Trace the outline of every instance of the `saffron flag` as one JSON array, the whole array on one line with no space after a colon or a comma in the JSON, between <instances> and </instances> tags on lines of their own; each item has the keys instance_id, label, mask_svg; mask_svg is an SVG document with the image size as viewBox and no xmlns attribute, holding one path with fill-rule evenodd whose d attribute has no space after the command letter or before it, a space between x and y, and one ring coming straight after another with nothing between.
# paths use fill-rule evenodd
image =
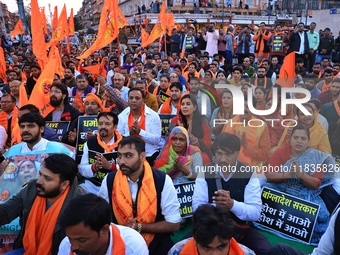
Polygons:
<instances>
[{"instance_id":1,"label":"saffron flag","mask_svg":"<svg viewBox=\"0 0 340 255\"><path fill-rule=\"evenodd\" d=\"M148 40L149 36L149 35L141 26L141 33L142 45L140 46L144 47L148 46L146 44Z\"/></svg>"},{"instance_id":2,"label":"saffron flag","mask_svg":"<svg viewBox=\"0 0 340 255\"><path fill-rule=\"evenodd\" d=\"M166 9L166 5L164 1L161 6L161 7L158 17L159 21L164 25L166 24L167 20Z\"/></svg>"},{"instance_id":3,"label":"saffron flag","mask_svg":"<svg viewBox=\"0 0 340 255\"><path fill-rule=\"evenodd\" d=\"M52 24L52 40L56 38L57 37L57 33L55 32L57 32L58 24L58 9L56 5L54 8L54 10Z\"/></svg>"},{"instance_id":4,"label":"saffron flag","mask_svg":"<svg viewBox=\"0 0 340 255\"><path fill-rule=\"evenodd\" d=\"M100 73L98 73L106 79L107 75L107 71L105 69L105 62L104 57L101 61L100 68Z\"/></svg>"},{"instance_id":5,"label":"saffron flag","mask_svg":"<svg viewBox=\"0 0 340 255\"><path fill-rule=\"evenodd\" d=\"M6 66L5 61L4 52L2 47L0 47L0 79L2 79L5 83L7 82L6 73Z\"/></svg>"},{"instance_id":6,"label":"saffron flag","mask_svg":"<svg viewBox=\"0 0 340 255\"><path fill-rule=\"evenodd\" d=\"M280 85L282 87L293 87L296 75L295 70L295 51L293 51L284 58L284 61L282 66L280 70L279 79L277 79L276 84Z\"/></svg>"},{"instance_id":7,"label":"saffron flag","mask_svg":"<svg viewBox=\"0 0 340 255\"><path fill-rule=\"evenodd\" d=\"M39 64L42 69L47 61L47 54L46 49L44 32L42 27L41 26L41 15L38 4L37 0L31 0L31 20L32 40L32 44L33 52L37 59Z\"/></svg>"},{"instance_id":8,"label":"saffron flag","mask_svg":"<svg viewBox=\"0 0 340 255\"><path fill-rule=\"evenodd\" d=\"M165 32L165 27L160 23L156 23L153 28L149 36L147 41L144 45L143 47L145 47L150 44L154 42L157 39L162 36Z\"/></svg>"},{"instance_id":9,"label":"saffron flag","mask_svg":"<svg viewBox=\"0 0 340 255\"><path fill-rule=\"evenodd\" d=\"M58 25L56 29L56 38L51 40L51 44L54 41L59 41L63 40L65 36L68 36L68 23L66 9L66 5L64 4L63 8L60 14L58 21Z\"/></svg>"},{"instance_id":10,"label":"saffron flag","mask_svg":"<svg viewBox=\"0 0 340 255\"><path fill-rule=\"evenodd\" d=\"M117 8L116 11L117 9L118 23L118 27L121 28L125 27L128 23L128 21L125 16L121 10L118 6L117 4Z\"/></svg>"},{"instance_id":11,"label":"saffron flag","mask_svg":"<svg viewBox=\"0 0 340 255\"><path fill-rule=\"evenodd\" d=\"M19 87L19 108L20 108L25 105L28 104L28 98L25 86L25 82L22 82L20 86Z\"/></svg>"},{"instance_id":12,"label":"saffron flag","mask_svg":"<svg viewBox=\"0 0 340 255\"><path fill-rule=\"evenodd\" d=\"M22 22L23 21L19 18L18 22L17 22L13 31L11 31L10 36L15 36L21 34L25 33L24 32L24 28Z\"/></svg>"},{"instance_id":13,"label":"saffron flag","mask_svg":"<svg viewBox=\"0 0 340 255\"><path fill-rule=\"evenodd\" d=\"M41 11L41 21L44 33L44 34L48 34L48 30L46 18L45 12L45 8L43 7Z\"/></svg>"},{"instance_id":14,"label":"saffron flag","mask_svg":"<svg viewBox=\"0 0 340 255\"><path fill-rule=\"evenodd\" d=\"M71 11L70 16L68 20L68 22L69 36L73 36L75 33L74 19L73 12L73 8L71 8Z\"/></svg>"},{"instance_id":15,"label":"saffron flag","mask_svg":"<svg viewBox=\"0 0 340 255\"><path fill-rule=\"evenodd\" d=\"M96 64L96 65L87 66L83 67L83 70L85 70L89 71L92 75L93 79L95 80L98 75L101 74L101 66L100 64Z\"/></svg>"},{"instance_id":16,"label":"saffron flag","mask_svg":"<svg viewBox=\"0 0 340 255\"><path fill-rule=\"evenodd\" d=\"M168 33L170 36L170 32L172 34L173 27L174 29L176 26L174 18L173 13L168 13L167 15L166 13L167 21L166 19L166 24L162 24L167 26L166 27L168 28Z\"/></svg>"},{"instance_id":17,"label":"saffron flag","mask_svg":"<svg viewBox=\"0 0 340 255\"><path fill-rule=\"evenodd\" d=\"M55 108L50 105L50 94L49 94L54 77L55 71L55 69L57 65L57 61L56 54L59 52L56 50L55 54L52 55L49 60L46 66L43 70L34 87L31 96L28 103L36 105L40 110L41 116L46 117L49 113L53 111L54 109Z\"/></svg>"},{"instance_id":18,"label":"saffron flag","mask_svg":"<svg viewBox=\"0 0 340 255\"><path fill-rule=\"evenodd\" d=\"M72 106L76 108L81 112L84 112L85 110L85 108L82 100L79 93L78 92L77 90L76 92L76 96L75 94L74 101L72 102Z\"/></svg>"},{"instance_id":19,"label":"saffron flag","mask_svg":"<svg viewBox=\"0 0 340 255\"><path fill-rule=\"evenodd\" d=\"M105 0L102 10L100 21L98 28L98 32L96 40L90 48L80 56L77 58L82 59L87 58L91 53L104 47L113 41L117 37L119 32L118 21L118 15L117 10L119 10L118 1Z\"/></svg>"}]
</instances>

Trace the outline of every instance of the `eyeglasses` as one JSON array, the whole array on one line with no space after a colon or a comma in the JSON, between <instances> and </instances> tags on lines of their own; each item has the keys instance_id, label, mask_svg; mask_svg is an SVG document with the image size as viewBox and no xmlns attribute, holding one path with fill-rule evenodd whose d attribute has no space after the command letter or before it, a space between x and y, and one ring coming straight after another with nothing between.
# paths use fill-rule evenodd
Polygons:
<instances>
[{"instance_id":1,"label":"eyeglasses","mask_svg":"<svg viewBox=\"0 0 340 255\"><path fill-rule=\"evenodd\" d=\"M114 79L114 81L122 81L122 79Z\"/></svg>"},{"instance_id":2,"label":"eyeglasses","mask_svg":"<svg viewBox=\"0 0 340 255\"><path fill-rule=\"evenodd\" d=\"M0 101L0 104L6 104L13 103L15 101Z\"/></svg>"}]
</instances>

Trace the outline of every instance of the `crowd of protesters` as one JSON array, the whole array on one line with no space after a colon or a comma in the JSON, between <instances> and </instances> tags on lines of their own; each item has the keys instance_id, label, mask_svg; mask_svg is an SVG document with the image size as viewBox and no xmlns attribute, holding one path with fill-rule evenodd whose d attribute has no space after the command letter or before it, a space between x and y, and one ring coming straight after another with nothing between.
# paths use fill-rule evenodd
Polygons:
<instances>
[{"instance_id":1,"label":"crowd of protesters","mask_svg":"<svg viewBox=\"0 0 340 255\"><path fill-rule=\"evenodd\" d=\"M25 143L18 153L40 151L43 141L54 141L77 147L79 116L97 116L98 132L88 129L81 159L78 162L78 178L86 191L101 196L111 204L115 223L132 228L142 234L151 254L167 254L173 244L169 234L179 230L181 219L174 185L193 181L197 181L193 197L193 210L203 204L214 203L227 209L243 232L234 235L236 241L244 245L242 249L246 252L246 246L258 254L270 254L271 245L266 238L254 230L252 222L259 220L261 213L261 186L267 186L320 204L320 211L312 240L312 244L318 244L329 223L331 215L340 201L340 183L335 176L322 175L316 168L314 172L306 171L305 166L325 165L330 169L339 169L333 157L340 156L340 34L336 39L329 27L318 30L315 23L311 23L308 28L301 22L289 30L280 24L269 26L263 22L255 27L237 27L230 24L226 30L209 25L197 31L192 27L180 27L173 29L171 35L164 35L159 42L144 48L128 45L128 31L120 29L118 40L81 61L77 57L84 42L71 44L70 53L65 45L61 45L62 76L56 73L49 90L50 103L55 109L43 119L35 105L22 105L20 93L26 92L29 98L43 71L32 52L31 37L27 34L14 39L2 35L1 45L4 49L7 84L2 80L0 123L0 148L3 154L18 145ZM306 96L300 90L282 95L282 85L276 82L281 78L285 57L295 51L295 64L294 86L310 92L310 100L302 105L307 113L292 104L285 109L280 108L282 97L300 100ZM199 171L204 165L239 166L258 166L240 179L230 172L221 174L223 185L218 191L207 175ZM59 138L53 129L45 127L45 121L70 121L69 129ZM276 173L262 171L262 166L287 166L290 171ZM38 179L37 196L47 187L39 180L49 174L34 174L33 179ZM109 162L102 154L118 151L118 162ZM234 91L218 85L226 85L238 87L243 97L236 99ZM170 114L168 132L163 132L161 118ZM86 67L100 64L103 68L102 73L91 73ZM30 239L19 235L21 245L14 248L32 249L24 244ZM3 159L3 172L0 182L6 182L5 173L9 162ZM262 111L275 108L269 115L254 114L252 109ZM235 106L244 105L244 114L235 114ZM79 95L84 100L80 105L69 101ZM56 254L58 242L53 239L52 254ZM123 214L131 209L132 219ZM0 225L7 223L4 217L0 216ZM209 242L199 254L211 248ZM23 81L26 90L19 89ZM60 187L74 186L71 182ZM93 159L90 155L92 150L96 152ZM176 252L170 254L197 254ZM214 186L217 193L210 193ZM279 96L275 101L275 90ZM0 215L4 212L0 204ZM42 169L48 168L47 162ZM261 123L255 126L249 123ZM58 167L50 163L51 168Z\"/></svg>"}]
</instances>

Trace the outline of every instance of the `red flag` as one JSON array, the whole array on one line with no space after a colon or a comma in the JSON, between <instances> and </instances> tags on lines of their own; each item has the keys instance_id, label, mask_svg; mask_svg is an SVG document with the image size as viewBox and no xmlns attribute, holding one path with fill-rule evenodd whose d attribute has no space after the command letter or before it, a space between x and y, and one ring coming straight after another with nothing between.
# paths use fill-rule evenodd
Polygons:
<instances>
[{"instance_id":1,"label":"red flag","mask_svg":"<svg viewBox=\"0 0 340 255\"><path fill-rule=\"evenodd\" d=\"M31 19L32 41L32 46L34 55L37 57L39 63L41 68L43 68L45 63L47 60L47 54L46 49L44 32L42 27L41 26L41 15L38 4L37 0L31 0Z\"/></svg>"},{"instance_id":2,"label":"red flag","mask_svg":"<svg viewBox=\"0 0 340 255\"><path fill-rule=\"evenodd\" d=\"M10 36L15 36L21 34L25 33L24 32L24 28L22 23L22 19L21 21L20 17L13 31L11 31Z\"/></svg>"},{"instance_id":3,"label":"red flag","mask_svg":"<svg viewBox=\"0 0 340 255\"><path fill-rule=\"evenodd\" d=\"M49 94L52 82L53 82L55 72L55 68L57 65L57 61L56 54L52 55L54 56L51 56L46 66L43 70L34 87L31 96L28 103L36 105L40 110L41 116L46 117L50 112L54 110L54 109L55 108L50 105L50 99Z\"/></svg>"},{"instance_id":4,"label":"red flag","mask_svg":"<svg viewBox=\"0 0 340 255\"><path fill-rule=\"evenodd\" d=\"M6 73L6 66L5 61L4 52L2 47L0 47L0 77L3 81L4 82L6 83L7 82Z\"/></svg>"},{"instance_id":5,"label":"red flag","mask_svg":"<svg viewBox=\"0 0 340 255\"><path fill-rule=\"evenodd\" d=\"M276 80L276 84L278 84L282 87L294 87L295 77L296 77L295 68L295 51L293 51L284 58L284 61L282 66L280 70L279 79Z\"/></svg>"},{"instance_id":6,"label":"red flag","mask_svg":"<svg viewBox=\"0 0 340 255\"><path fill-rule=\"evenodd\" d=\"M57 33L58 23L58 9L56 5L54 8L54 10L52 24L52 40L56 38L57 36L56 31Z\"/></svg>"},{"instance_id":7,"label":"red flag","mask_svg":"<svg viewBox=\"0 0 340 255\"><path fill-rule=\"evenodd\" d=\"M71 11L70 16L68 20L68 26L69 32L69 36L73 36L75 33L74 19L73 12L73 8L71 8Z\"/></svg>"}]
</instances>

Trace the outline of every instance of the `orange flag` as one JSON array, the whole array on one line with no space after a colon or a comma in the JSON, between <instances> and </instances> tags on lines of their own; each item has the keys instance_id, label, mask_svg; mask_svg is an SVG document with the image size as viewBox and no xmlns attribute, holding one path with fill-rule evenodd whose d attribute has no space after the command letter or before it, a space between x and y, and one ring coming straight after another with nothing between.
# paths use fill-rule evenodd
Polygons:
<instances>
[{"instance_id":1,"label":"orange flag","mask_svg":"<svg viewBox=\"0 0 340 255\"><path fill-rule=\"evenodd\" d=\"M22 82L19 88L19 108L20 108L25 105L28 104L28 98L25 86L25 82Z\"/></svg>"},{"instance_id":2,"label":"orange flag","mask_svg":"<svg viewBox=\"0 0 340 255\"><path fill-rule=\"evenodd\" d=\"M162 36L165 32L166 31L165 27L161 24L160 23L156 23L153 28L149 36L147 41L144 45L143 47L144 47L152 43L157 39Z\"/></svg>"},{"instance_id":3,"label":"orange flag","mask_svg":"<svg viewBox=\"0 0 340 255\"><path fill-rule=\"evenodd\" d=\"M28 103L36 105L40 110L41 116L46 117L50 112L54 110L54 109L55 108L50 105L50 99L49 94L52 82L53 82L55 72L55 68L57 65L57 57L56 59L57 50L56 53L50 57L50 58L46 66L43 70L34 87L31 96Z\"/></svg>"},{"instance_id":4,"label":"orange flag","mask_svg":"<svg viewBox=\"0 0 340 255\"><path fill-rule=\"evenodd\" d=\"M80 112L84 112L85 110L84 105L79 93L78 92L77 90L76 92L76 96L75 94L74 101L72 102L72 106L73 106L79 110Z\"/></svg>"},{"instance_id":5,"label":"orange flag","mask_svg":"<svg viewBox=\"0 0 340 255\"><path fill-rule=\"evenodd\" d=\"M172 33L172 29L176 27L176 26L174 18L173 13L168 13L167 15L167 19L166 24L162 24L167 26L166 27L168 28L169 33L173 34Z\"/></svg>"},{"instance_id":6,"label":"orange flag","mask_svg":"<svg viewBox=\"0 0 340 255\"><path fill-rule=\"evenodd\" d=\"M2 47L0 47L0 79L2 79L5 83L7 82L6 73L6 66L5 61L4 52Z\"/></svg>"},{"instance_id":7,"label":"orange flag","mask_svg":"<svg viewBox=\"0 0 340 255\"><path fill-rule=\"evenodd\" d=\"M185 56L185 51L183 46L182 49L182 50L180 54L180 58L184 58Z\"/></svg>"},{"instance_id":8,"label":"orange flag","mask_svg":"<svg viewBox=\"0 0 340 255\"><path fill-rule=\"evenodd\" d=\"M96 79L99 73L100 75L101 73L101 66L100 64L96 64L96 65L87 66L83 67L83 70L85 70L89 71L92 75L94 79Z\"/></svg>"},{"instance_id":9,"label":"orange flag","mask_svg":"<svg viewBox=\"0 0 340 255\"><path fill-rule=\"evenodd\" d=\"M279 79L276 80L276 84L278 84L282 87L293 87L294 85L296 75L295 70L295 51L293 51L284 58L284 61L282 66L280 70Z\"/></svg>"},{"instance_id":10,"label":"orange flag","mask_svg":"<svg viewBox=\"0 0 340 255\"><path fill-rule=\"evenodd\" d=\"M56 38L57 36L56 32L58 27L58 9L56 5L54 8L54 10L52 24L52 40Z\"/></svg>"},{"instance_id":11,"label":"orange flag","mask_svg":"<svg viewBox=\"0 0 340 255\"><path fill-rule=\"evenodd\" d=\"M56 31L56 38L51 40L51 42L55 41L59 41L63 40L65 36L68 36L68 22L67 18L66 5L64 4L63 8L60 14L58 21L58 25Z\"/></svg>"},{"instance_id":12,"label":"orange flag","mask_svg":"<svg viewBox=\"0 0 340 255\"><path fill-rule=\"evenodd\" d=\"M21 21L20 17L13 31L11 31L10 36L15 36L21 34L25 33L24 32L24 28L22 23L22 19Z\"/></svg>"},{"instance_id":13,"label":"orange flag","mask_svg":"<svg viewBox=\"0 0 340 255\"><path fill-rule=\"evenodd\" d=\"M118 1L106 0L103 6L99 24L97 38L93 45L84 53L77 58L84 59L88 57L91 53L104 47L113 41L117 37L119 32L118 23L118 15L117 10L119 10Z\"/></svg>"},{"instance_id":14,"label":"orange flag","mask_svg":"<svg viewBox=\"0 0 340 255\"><path fill-rule=\"evenodd\" d=\"M166 9L166 5L164 1L161 6L161 7L158 17L159 21L164 25L166 25L167 20Z\"/></svg>"},{"instance_id":15,"label":"orange flag","mask_svg":"<svg viewBox=\"0 0 340 255\"><path fill-rule=\"evenodd\" d=\"M44 34L48 34L48 30L46 18L45 12L45 8L43 7L41 11L41 21L44 33Z\"/></svg>"},{"instance_id":16,"label":"orange flag","mask_svg":"<svg viewBox=\"0 0 340 255\"><path fill-rule=\"evenodd\" d=\"M147 43L149 36L149 35L141 26L141 31L142 45L140 46L145 47L148 45L144 45Z\"/></svg>"},{"instance_id":17,"label":"orange flag","mask_svg":"<svg viewBox=\"0 0 340 255\"><path fill-rule=\"evenodd\" d=\"M70 16L68 20L68 22L69 36L73 35L72 36L75 34L74 18L73 13L73 8L71 8L71 11Z\"/></svg>"},{"instance_id":18,"label":"orange flag","mask_svg":"<svg viewBox=\"0 0 340 255\"><path fill-rule=\"evenodd\" d=\"M32 46L34 55L37 57L39 63L41 68L43 69L45 62L47 62L47 56L46 49L44 32L41 26L41 15L38 4L37 0L31 0L31 20L32 42Z\"/></svg>"},{"instance_id":19,"label":"orange flag","mask_svg":"<svg viewBox=\"0 0 340 255\"><path fill-rule=\"evenodd\" d=\"M107 77L107 71L105 69L105 62L104 57L101 61L100 69L100 73L99 74L105 78Z\"/></svg>"},{"instance_id":20,"label":"orange flag","mask_svg":"<svg viewBox=\"0 0 340 255\"><path fill-rule=\"evenodd\" d=\"M118 6L117 4L117 8L116 11L117 9L118 23L118 27L121 28L125 27L128 23L128 21L125 16L121 10Z\"/></svg>"}]
</instances>

